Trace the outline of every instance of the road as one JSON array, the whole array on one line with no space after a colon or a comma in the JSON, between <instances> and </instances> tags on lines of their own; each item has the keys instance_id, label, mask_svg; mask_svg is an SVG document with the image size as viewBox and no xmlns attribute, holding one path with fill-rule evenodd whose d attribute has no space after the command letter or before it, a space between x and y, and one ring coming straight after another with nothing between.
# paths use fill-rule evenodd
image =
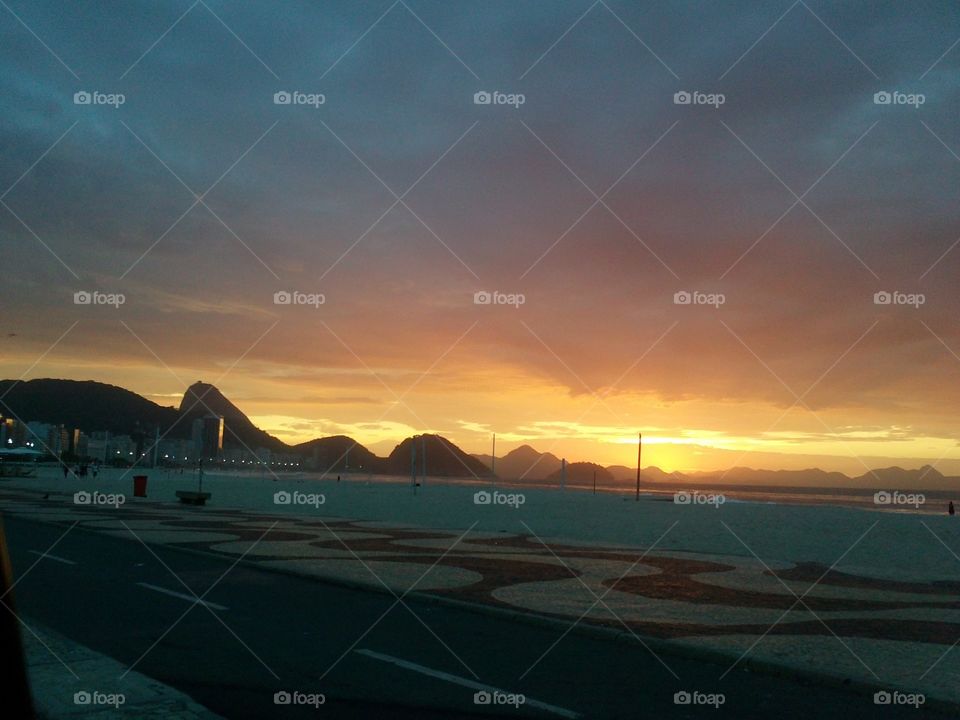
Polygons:
<instances>
[{"instance_id":1,"label":"road","mask_svg":"<svg viewBox=\"0 0 960 720\"><path fill-rule=\"evenodd\" d=\"M655 656L641 645L570 632L558 642L563 630L409 598L400 603L392 596L254 568L212 555L197 554L79 529L71 531L45 555L68 526L8 517L4 519L16 579L15 601L25 622L34 620L182 691L225 718L386 718L532 717L545 718L841 717L845 719L918 716L913 707L875 707L872 697L838 688L817 687L788 679L736 669L720 681L727 666L674 655ZM327 702L318 710L310 705L275 705L275 692L323 693ZM474 694L485 689L525 695L524 705L475 705ZM724 693L721 707L674 704L675 692Z\"/></svg>"}]
</instances>

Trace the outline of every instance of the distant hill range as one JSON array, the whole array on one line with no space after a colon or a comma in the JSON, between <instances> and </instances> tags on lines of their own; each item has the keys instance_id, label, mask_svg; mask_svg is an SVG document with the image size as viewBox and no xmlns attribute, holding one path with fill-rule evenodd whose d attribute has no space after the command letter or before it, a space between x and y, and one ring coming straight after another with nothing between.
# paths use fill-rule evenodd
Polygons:
<instances>
[{"instance_id":1,"label":"distant hill range","mask_svg":"<svg viewBox=\"0 0 960 720\"><path fill-rule=\"evenodd\" d=\"M561 466L561 459L550 453L540 453L528 445L523 445L496 459L494 470L499 477L510 479L520 479L533 481L543 480L559 470ZM491 455L474 455L474 457L488 467L492 465Z\"/></svg>"},{"instance_id":2,"label":"distant hill range","mask_svg":"<svg viewBox=\"0 0 960 720\"><path fill-rule=\"evenodd\" d=\"M404 439L386 458L378 457L358 442L346 436L336 436L316 439L292 447L290 451L312 459L316 468L322 472L341 473L351 470L390 475L409 476L413 473L423 475L425 457L427 475L438 477L468 477L485 478L491 475L489 468L442 436L427 434Z\"/></svg>"},{"instance_id":3,"label":"distant hill range","mask_svg":"<svg viewBox=\"0 0 960 720\"><path fill-rule=\"evenodd\" d=\"M614 475L605 468L597 464L586 462L576 462L566 465L566 485L591 486L595 479L598 487L605 486L612 486L616 484ZM559 484L563 473L563 469L558 469L546 478L546 482L553 484Z\"/></svg>"},{"instance_id":4,"label":"distant hill range","mask_svg":"<svg viewBox=\"0 0 960 720\"><path fill-rule=\"evenodd\" d=\"M960 489L960 477L945 476L929 465L910 470L894 467L877 469L852 477L839 472L830 472L815 468L800 470L769 470L735 467L725 471L695 472L666 472L655 466L644 467L641 471L641 487L664 488L687 486L704 486L805 487L882 489L895 490L924 489ZM495 460L496 475L502 479L532 483L559 484L561 460L551 453L539 453L527 444ZM591 487L593 482L593 471L597 472L597 487L631 487L636 481L637 469L619 465L603 467L590 463L573 462L567 465L567 486ZM475 455L477 459L490 464L490 455Z\"/></svg>"},{"instance_id":5,"label":"distant hill range","mask_svg":"<svg viewBox=\"0 0 960 720\"><path fill-rule=\"evenodd\" d=\"M156 430L172 438L189 438L193 420L212 413L224 417L224 447L230 449L268 449L274 452L300 455L319 471L340 473L350 471L407 476L411 475L411 450L416 447L416 473L422 474L425 454L429 476L490 478L493 459L490 455L469 455L445 437L429 434L404 439L386 458L379 457L354 439L342 435L320 438L291 446L261 429L213 385L197 381L186 390L178 407L164 407L126 389L98 382L49 379L25 381L0 380L0 415L80 429L88 433L105 430L115 434L152 436ZM876 469L854 477L815 468L800 470L769 470L735 467L725 471L668 473L652 465L641 470L641 484L648 487L693 486L739 486L910 489L960 489L960 478L946 476L927 464L914 470L895 467ZM560 484L561 459L549 452L541 453L525 444L495 459L496 476L509 481ZM567 485L591 487L596 472L598 487L630 486L636 479L637 469L619 465L604 467L587 462L574 462L567 465Z\"/></svg>"}]
</instances>

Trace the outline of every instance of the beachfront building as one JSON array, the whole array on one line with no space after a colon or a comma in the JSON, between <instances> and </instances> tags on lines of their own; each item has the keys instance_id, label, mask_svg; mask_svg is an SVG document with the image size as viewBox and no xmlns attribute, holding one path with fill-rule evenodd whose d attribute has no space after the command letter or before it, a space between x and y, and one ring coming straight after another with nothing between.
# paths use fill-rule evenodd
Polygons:
<instances>
[{"instance_id":1,"label":"beachfront building","mask_svg":"<svg viewBox=\"0 0 960 720\"><path fill-rule=\"evenodd\" d=\"M135 462L137 449L136 443L129 435L113 435L108 431L98 431L90 434L85 443L86 451L82 457L97 461L101 464L115 462Z\"/></svg>"},{"instance_id":2,"label":"beachfront building","mask_svg":"<svg viewBox=\"0 0 960 720\"><path fill-rule=\"evenodd\" d=\"M158 443L158 460L162 462L175 463L193 462L198 459L193 440L180 439L174 438L161 438Z\"/></svg>"},{"instance_id":3,"label":"beachfront building","mask_svg":"<svg viewBox=\"0 0 960 720\"><path fill-rule=\"evenodd\" d=\"M37 450L46 454L58 458L67 453L70 448L70 431L62 425L56 425L34 421L26 423L27 427L25 446L33 447Z\"/></svg>"},{"instance_id":4,"label":"beachfront building","mask_svg":"<svg viewBox=\"0 0 960 720\"><path fill-rule=\"evenodd\" d=\"M27 438L27 429L26 425L15 418L9 418L0 416L0 448L10 448L25 447Z\"/></svg>"},{"instance_id":5,"label":"beachfront building","mask_svg":"<svg viewBox=\"0 0 960 720\"><path fill-rule=\"evenodd\" d=\"M224 427L224 417L211 414L194 420L191 427L191 437L194 447L194 451L198 457L206 461L216 461L222 458Z\"/></svg>"}]
</instances>

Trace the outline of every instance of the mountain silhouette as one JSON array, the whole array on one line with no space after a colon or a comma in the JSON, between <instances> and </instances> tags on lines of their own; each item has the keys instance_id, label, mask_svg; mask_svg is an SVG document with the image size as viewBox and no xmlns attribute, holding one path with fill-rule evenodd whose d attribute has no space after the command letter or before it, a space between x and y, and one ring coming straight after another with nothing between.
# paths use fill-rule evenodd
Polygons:
<instances>
[{"instance_id":1,"label":"mountain silhouette","mask_svg":"<svg viewBox=\"0 0 960 720\"><path fill-rule=\"evenodd\" d=\"M28 381L0 380L0 414L28 421L36 421L92 431L103 430L119 434L133 433L137 430L148 431L158 426L163 432L175 423L180 414L173 407L163 407L135 393L119 387L92 381L80 381L53 379L37 379Z\"/></svg>"},{"instance_id":2,"label":"mountain silhouette","mask_svg":"<svg viewBox=\"0 0 960 720\"><path fill-rule=\"evenodd\" d=\"M306 460L313 459L320 472L363 471L378 474L410 475L410 445L415 443L418 457L417 472L422 472L422 445L426 445L428 475L454 477L489 477L489 468L445 438L437 435L417 436L403 440L388 458L381 458L351 438L342 435L315 439L291 446L259 428L214 385L197 381L185 391L178 408L161 406L129 390L99 382L50 379L38 379L28 381L0 380L0 415L14 417L25 422L36 421L80 429L85 432L108 431L114 434L143 434L150 438L157 430L162 437L190 439L193 420L212 414L224 417L224 448L257 450L263 448L276 452L298 454Z\"/></svg>"},{"instance_id":3,"label":"mountain silhouette","mask_svg":"<svg viewBox=\"0 0 960 720\"><path fill-rule=\"evenodd\" d=\"M405 439L394 449L386 460L384 471L389 474L398 475L411 475L411 447L416 451L416 473L422 474L424 445L426 453L426 472L428 476L447 477L473 477L482 478L491 476L490 468L474 457L463 451L447 439L438 435L428 434Z\"/></svg>"},{"instance_id":4,"label":"mountain silhouette","mask_svg":"<svg viewBox=\"0 0 960 720\"><path fill-rule=\"evenodd\" d=\"M178 408L162 406L124 388L99 382L56 379L14 380L0 380L0 416L77 428L87 433L106 431L116 434L151 437L156 431L169 438L190 438L192 421L212 413L224 417L224 447L231 448L267 449L315 460L315 467L322 472L363 471L376 474L410 475L411 445L416 447L418 475L423 470L422 450L425 443L428 476L490 478L490 455L469 455L445 437L431 434L404 439L387 458L380 458L354 440L343 435L319 438L292 446L260 429L214 385L197 381L186 390ZM855 477L816 468L800 470L772 470L735 467L725 471L665 472L653 465L642 469L641 482L650 485L707 485L896 489L955 489L960 483L960 478L945 476L928 464L914 470L894 466L871 470ZM507 480L559 483L560 460L552 453L540 453L526 444L496 459L496 475ZM572 485L592 485L595 470L598 485L626 486L635 481L636 469L618 465L606 468L590 463L573 462L567 466L567 482Z\"/></svg>"},{"instance_id":5,"label":"mountain silhouette","mask_svg":"<svg viewBox=\"0 0 960 720\"><path fill-rule=\"evenodd\" d=\"M255 426L244 413L230 401L213 385L197 381L185 391L179 408L180 420L179 425L186 426L188 432L193 420L212 414L222 416L224 420L223 444L225 448L250 449L264 448L277 452L290 452L290 446Z\"/></svg>"},{"instance_id":6,"label":"mountain silhouette","mask_svg":"<svg viewBox=\"0 0 960 720\"><path fill-rule=\"evenodd\" d=\"M591 486L594 480L594 474L596 474L596 481L598 486L610 486L616 484L615 476L605 468L594 463L586 462L576 462L567 464L566 471L566 485ZM558 469L546 478L546 482L560 484L563 470Z\"/></svg>"},{"instance_id":7,"label":"mountain silhouette","mask_svg":"<svg viewBox=\"0 0 960 720\"><path fill-rule=\"evenodd\" d=\"M360 443L346 436L340 435L316 439L293 446L291 451L313 461L316 471L327 473L340 473L351 471L377 473L382 472L385 460L375 455Z\"/></svg>"},{"instance_id":8,"label":"mountain silhouette","mask_svg":"<svg viewBox=\"0 0 960 720\"><path fill-rule=\"evenodd\" d=\"M494 470L498 477L509 480L539 481L546 478L560 468L561 462L560 458L550 453L540 453L529 445L523 445L496 459ZM473 455L488 467L491 467L491 455Z\"/></svg>"},{"instance_id":9,"label":"mountain silhouette","mask_svg":"<svg viewBox=\"0 0 960 720\"><path fill-rule=\"evenodd\" d=\"M872 470L852 479L855 483L869 486L880 485L894 489L902 487L922 487L924 483L929 483L931 488L942 483L947 478L930 465L925 465L920 468L912 470L908 470L897 466Z\"/></svg>"}]
</instances>

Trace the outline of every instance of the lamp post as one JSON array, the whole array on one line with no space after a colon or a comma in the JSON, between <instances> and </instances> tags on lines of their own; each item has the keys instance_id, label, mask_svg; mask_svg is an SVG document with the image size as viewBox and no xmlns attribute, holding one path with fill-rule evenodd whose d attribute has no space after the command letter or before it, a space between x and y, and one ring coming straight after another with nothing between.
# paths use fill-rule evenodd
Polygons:
<instances>
[{"instance_id":1,"label":"lamp post","mask_svg":"<svg viewBox=\"0 0 960 720\"><path fill-rule=\"evenodd\" d=\"M642 433L638 433L638 455L637 466L636 489L636 495L635 500L639 502L640 492L640 481L642 445Z\"/></svg>"}]
</instances>

